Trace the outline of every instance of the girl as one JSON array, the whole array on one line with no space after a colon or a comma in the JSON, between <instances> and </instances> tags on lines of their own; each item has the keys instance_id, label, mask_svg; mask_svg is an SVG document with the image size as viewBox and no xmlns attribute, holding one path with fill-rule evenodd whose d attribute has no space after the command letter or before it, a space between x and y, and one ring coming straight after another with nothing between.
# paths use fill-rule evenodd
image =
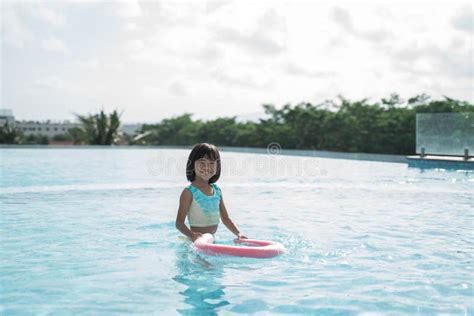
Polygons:
<instances>
[{"instance_id":1,"label":"girl","mask_svg":"<svg viewBox=\"0 0 474 316\"><path fill-rule=\"evenodd\" d=\"M220 154L215 145L204 143L194 145L187 162L186 173L187 178L191 183L181 192L179 207L176 222L176 228L182 233L192 239L193 242L205 233L209 233L214 234L217 230L220 219L225 226L240 239L248 238L240 232L229 216L225 206L221 191L215 182L219 179L221 170ZM190 228L186 227L185 220L187 215Z\"/></svg>"}]
</instances>

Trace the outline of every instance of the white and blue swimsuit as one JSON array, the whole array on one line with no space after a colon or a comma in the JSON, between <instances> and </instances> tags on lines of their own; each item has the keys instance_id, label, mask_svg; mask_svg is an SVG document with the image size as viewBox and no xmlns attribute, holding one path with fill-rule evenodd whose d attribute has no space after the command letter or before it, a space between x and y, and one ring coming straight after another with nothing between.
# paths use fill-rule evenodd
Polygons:
<instances>
[{"instance_id":1,"label":"white and blue swimsuit","mask_svg":"<svg viewBox=\"0 0 474 316\"><path fill-rule=\"evenodd\" d=\"M190 226L197 227L204 227L218 225L220 221L220 206L221 192L219 187L214 182L210 185L213 189L213 195L209 196L205 194L200 190L191 184L185 187L192 192L193 198L192 202L188 211L187 217Z\"/></svg>"}]
</instances>

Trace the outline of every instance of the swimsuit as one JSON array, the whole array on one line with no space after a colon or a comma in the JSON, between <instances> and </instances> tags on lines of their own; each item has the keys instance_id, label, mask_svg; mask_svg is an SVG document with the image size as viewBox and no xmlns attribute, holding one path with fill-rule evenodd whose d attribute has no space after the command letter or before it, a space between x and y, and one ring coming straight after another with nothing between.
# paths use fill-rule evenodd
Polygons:
<instances>
[{"instance_id":1,"label":"swimsuit","mask_svg":"<svg viewBox=\"0 0 474 316\"><path fill-rule=\"evenodd\" d=\"M199 227L206 227L211 226L218 225L220 221L220 207L221 192L219 187L214 183L212 183L211 186L214 192L212 196L209 196L205 194L200 190L191 184L185 187L192 192L193 199L187 214L188 220L190 226Z\"/></svg>"}]
</instances>

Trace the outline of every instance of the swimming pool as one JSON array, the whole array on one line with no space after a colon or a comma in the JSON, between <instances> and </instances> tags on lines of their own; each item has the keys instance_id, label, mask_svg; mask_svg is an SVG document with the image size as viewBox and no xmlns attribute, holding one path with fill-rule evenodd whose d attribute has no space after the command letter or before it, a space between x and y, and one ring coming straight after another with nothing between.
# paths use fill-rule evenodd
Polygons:
<instances>
[{"instance_id":1,"label":"swimming pool","mask_svg":"<svg viewBox=\"0 0 474 316\"><path fill-rule=\"evenodd\" d=\"M247 259L231 257L209 257L197 254L174 227L179 195L186 184L184 166L189 151L181 149L86 149L1 149L0 215L0 313L5 314L209 314L359 314L363 313L404 314L473 314L473 254L474 172L411 169L405 164L305 157L221 152L223 171L219 181L230 215L242 231L252 238L279 241L285 245L288 253L272 259ZM218 242L229 243L233 235L221 224L217 236Z\"/></svg>"}]
</instances>

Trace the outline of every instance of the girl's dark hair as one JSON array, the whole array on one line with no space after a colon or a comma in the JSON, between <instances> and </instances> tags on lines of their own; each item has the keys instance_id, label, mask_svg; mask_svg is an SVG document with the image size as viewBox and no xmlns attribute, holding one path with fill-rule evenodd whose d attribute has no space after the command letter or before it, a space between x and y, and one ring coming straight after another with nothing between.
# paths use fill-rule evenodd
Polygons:
<instances>
[{"instance_id":1,"label":"girl's dark hair","mask_svg":"<svg viewBox=\"0 0 474 316\"><path fill-rule=\"evenodd\" d=\"M221 163L219 151L215 145L207 143L197 143L192 149L187 162L186 170L186 174L187 178L190 182L194 181L196 176L194 166L196 161L204 157L211 160L215 160L217 164L216 173L214 176L209 179L209 183L215 183L219 179L221 171Z\"/></svg>"}]
</instances>

